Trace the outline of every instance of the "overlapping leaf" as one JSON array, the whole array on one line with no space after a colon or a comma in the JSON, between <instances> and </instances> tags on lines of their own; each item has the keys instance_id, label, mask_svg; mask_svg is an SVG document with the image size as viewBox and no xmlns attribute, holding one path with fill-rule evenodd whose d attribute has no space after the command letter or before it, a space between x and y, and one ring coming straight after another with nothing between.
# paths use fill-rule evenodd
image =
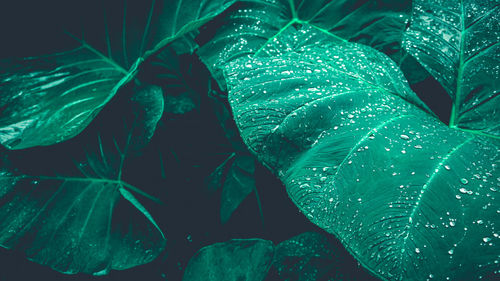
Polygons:
<instances>
[{"instance_id":1,"label":"overlapping leaf","mask_svg":"<svg viewBox=\"0 0 500 281\"><path fill-rule=\"evenodd\" d=\"M183 281L193 281L197 280L212 281L217 281L221 280L230 281L237 281L241 280L250 281L260 281L264 279L272 263L274 251L274 244L270 241L259 239L234 239L229 241L215 244L203 248L192 257L184 273Z\"/></svg>"},{"instance_id":2,"label":"overlapping leaf","mask_svg":"<svg viewBox=\"0 0 500 281\"><path fill-rule=\"evenodd\" d=\"M229 98L238 127L246 144L260 159L276 173L285 184L292 200L311 221L339 238L346 247L361 263L379 277L391 280L459 279L465 276L470 279L491 276L498 270L499 235L498 230L500 202L496 199L500 182L498 167L500 163L499 146L494 140L448 128L429 113L410 89L396 65L386 56L369 47L333 38L322 31L306 25L295 31L290 27L274 39L262 53L280 51L279 55L239 59L226 67L226 76L230 91Z\"/></svg>"},{"instance_id":3,"label":"overlapping leaf","mask_svg":"<svg viewBox=\"0 0 500 281\"><path fill-rule=\"evenodd\" d=\"M500 2L495 0L473 0L455 1L451 0L431 1L418 0L414 2L411 24L404 37L405 47L443 86L454 101L450 121L451 127L457 127L493 136L500 137L500 43Z\"/></svg>"},{"instance_id":4,"label":"overlapping leaf","mask_svg":"<svg viewBox=\"0 0 500 281\"><path fill-rule=\"evenodd\" d=\"M203 1L160 1L150 0L150 10L135 10L134 4L126 1L113 2L115 11L120 7L124 10L122 23L108 22L104 18L102 41L98 38L76 39L79 46L72 50L56 53L46 56L16 60L3 61L0 76L0 143L11 149L20 149L43 145L49 145L63 141L80 133L109 100L115 95L116 91L134 77L141 62L161 49L167 44L189 32L195 30L235 2L231 0ZM96 15L86 17L92 23L96 23ZM133 30L128 32L129 25L133 25ZM142 31L137 31L139 25L143 27Z\"/></svg>"},{"instance_id":5,"label":"overlapping leaf","mask_svg":"<svg viewBox=\"0 0 500 281\"><path fill-rule=\"evenodd\" d=\"M260 52L266 43L271 41L289 26L298 23L307 23L320 28L325 32L334 34L349 41L354 41L370 45L391 55L395 60L411 69L410 65L417 65L412 58L408 58L401 50L401 41L411 6L409 1L364 0L348 1L333 1L317 0L313 1L291 0L256 0L243 3L221 20L222 24L213 38L199 50L199 54L221 85L224 83L220 69L226 63L239 57Z\"/></svg>"},{"instance_id":6,"label":"overlapping leaf","mask_svg":"<svg viewBox=\"0 0 500 281\"><path fill-rule=\"evenodd\" d=\"M141 90L133 96L125 95L111 104L114 111L102 112L94 124L85 130L85 134L65 143L43 148L7 152L3 148L0 169L0 245L6 248L24 251L30 260L49 266L60 272L71 274L82 272L102 275L113 269L124 269L150 262L164 249L165 237L150 214L140 202L143 196L151 197L126 181L129 162L137 158L153 134L163 109L163 95L157 86ZM120 117L115 114L117 110L128 113Z\"/></svg>"}]
</instances>

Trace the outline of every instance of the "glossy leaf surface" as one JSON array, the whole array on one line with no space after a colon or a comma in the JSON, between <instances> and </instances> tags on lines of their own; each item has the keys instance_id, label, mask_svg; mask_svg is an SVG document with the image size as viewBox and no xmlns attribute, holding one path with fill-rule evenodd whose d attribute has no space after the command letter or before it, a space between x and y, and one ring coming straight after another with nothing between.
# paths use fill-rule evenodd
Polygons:
<instances>
[{"instance_id":1,"label":"glossy leaf surface","mask_svg":"<svg viewBox=\"0 0 500 281\"><path fill-rule=\"evenodd\" d=\"M443 86L454 101L449 125L500 138L500 2L496 0L432 1L418 0L414 2L411 24L405 34L404 43L406 48Z\"/></svg>"},{"instance_id":2,"label":"glossy leaf surface","mask_svg":"<svg viewBox=\"0 0 500 281\"><path fill-rule=\"evenodd\" d=\"M411 6L409 1L363 0L349 1L345 0L337 1L316 0L312 1L293 0L259 0L245 2L238 6L238 9L227 14L222 20L222 24L213 39L201 47L198 53L220 84L224 83L220 70L226 63L239 57L260 52L263 47L291 25L305 23L318 27L326 33L330 33L350 41L355 41L372 46L392 56L394 60L405 65L417 65L411 57L406 56L401 47L401 41L406 23L408 19Z\"/></svg>"},{"instance_id":3,"label":"glossy leaf surface","mask_svg":"<svg viewBox=\"0 0 500 281\"><path fill-rule=\"evenodd\" d=\"M17 151L3 151L0 166L0 246L23 251L30 260L49 266L58 271L69 274L81 272L102 275L113 269L119 270L150 262L162 251L165 245L165 238L151 215L141 203L145 197L154 199L126 181L128 164L139 156L153 134L163 109L163 96L158 87L142 89L132 96L126 95L109 104L116 110L128 113L124 116L117 116L111 111L103 111L92 125L85 130L85 134L63 144Z\"/></svg>"},{"instance_id":4,"label":"glossy leaf surface","mask_svg":"<svg viewBox=\"0 0 500 281\"><path fill-rule=\"evenodd\" d=\"M309 281L322 280L330 270L336 268L335 260L335 254L332 247L327 239L321 234L314 232L306 232L279 243L276 247L275 255L273 264L277 269L281 280L292 281L292 280L303 281ZM341 274L338 274L337 279L342 281ZM337 267L335 271L341 273Z\"/></svg>"},{"instance_id":5,"label":"glossy leaf surface","mask_svg":"<svg viewBox=\"0 0 500 281\"><path fill-rule=\"evenodd\" d=\"M123 23L107 22L106 17L101 28L103 32L102 39L90 38L76 38L75 43L80 43L76 49L41 57L2 61L2 69L0 75L0 143L10 149L22 149L41 145L45 146L60 142L75 136L83 130L103 107L115 94L117 90L131 80L135 75L141 62L164 47L169 43L189 32L195 30L231 5L233 1L222 0L208 1L203 0L189 1L151 0L150 9L130 14L134 6L126 1L113 2L113 9L123 11ZM94 25L96 20L95 15L85 18ZM138 26L144 27L141 32L137 32ZM130 24L135 29L129 32Z\"/></svg>"},{"instance_id":6,"label":"glossy leaf surface","mask_svg":"<svg viewBox=\"0 0 500 281\"><path fill-rule=\"evenodd\" d=\"M245 142L264 164L272 169L285 184L290 198L312 222L338 237L347 249L367 268L381 278L391 280L460 279L462 275L472 279L491 275L498 270L498 229L500 204L498 200L500 151L496 140L448 128L428 112L408 86L402 74L388 57L369 47L336 39L306 24L297 30L293 27L279 35L262 53L274 53L271 57L265 56L240 59L226 66L226 77L230 91L229 98L238 127Z\"/></svg>"},{"instance_id":7,"label":"glossy leaf surface","mask_svg":"<svg viewBox=\"0 0 500 281\"><path fill-rule=\"evenodd\" d=\"M271 265L274 252L274 244L270 241L259 239L234 239L226 242L218 243L203 248L194 255L189 262L184 274L183 281L193 281L197 280L210 281L263 281Z\"/></svg>"}]
</instances>

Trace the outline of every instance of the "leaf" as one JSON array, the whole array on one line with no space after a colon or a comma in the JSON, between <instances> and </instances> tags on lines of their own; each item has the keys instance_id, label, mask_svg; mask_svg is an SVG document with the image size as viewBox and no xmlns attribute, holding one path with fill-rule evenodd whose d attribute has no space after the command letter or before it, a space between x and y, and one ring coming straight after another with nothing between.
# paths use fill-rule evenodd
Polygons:
<instances>
[{"instance_id":1,"label":"leaf","mask_svg":"<svg viewBox=\"0 0 500 281\"><path fill-rule=\"evenodd\" d=\"M274 251L274 244L270 241L259 239L234 239L226 242L218 243L205 247L198 251L191 259L184 273L182 281L192 281L196 280L211 281L263 281L271 265Z\"/></svg>"},{"instance_id":2,"label":"leaf","mask_svg":"<svg viewBox=\"0 0 500 281\"><path fill-rule=\"evenodd\" d=\"M416 0L413 5L412 21L404 37L405 48L441 83L453 100L452 114L450 120L450 126L464 129L483 134L500 137L500 115L498 111L500 104L500 85L499 81L500 49L499 41L500 37L500 1L483 0L451 1L444 0L438 1L428 1Z\"/></svg>"},{"instance_id":3,"label":"leaf","mask_svg":"<svg viewBox=\"0 0 500 281\"><path fill-rule=\"evenodd\" d=\"M206 92L200 93L199 85L208 85L209 73L202 71L198 71L197 65L192 57L178 56L172 48L167 47L151 60L152 73L143 74L143 76L153 76L152 82L158 85L162 85L165 94L165 112L173 114L184 114L200 108L200 96Z\"/></svg>"},{"instance_id":4,"label":"leaf","mask_svg":"<svg viewBox=\"0 0 500 281\"><path fill-rule=\"evenodd\" d=\"M30 260L51 267L60 272L71 274L81 272L99 275L107 274L111 269L121 270L152 261L164 248L166 239L151 215L136 196L154 198L127 182L128 164L139 156L151 137L162 114L163 106L162 94L158 87L140 89L133 97L126 93L113 100L110 110L104 110L85 133L63 144L17 151L2 151L0 165L0 243L2 247L23 251Z\"/></svg>"},{"instance_id":5,"label":"leaf","mask_svg":"<svg viewBox=\"0 0 500 281\"><path fill-rule=\"evenodd\" d=\"M335 254L332 246L324 236L315 232L306 232L291 238L278 244L276 248L273 264L277 269L281 280L313 281L322 280L319 278L325 277L328 272L335 267Z\"/></svg>"},{"instance_id":6,"label":"leaf","mask_svg":"<svg viewBox=\"0 0 500 281\"><path fill-rule=\"evenodd\" d=\"M498 269L498 254L500 245L496 228L500 203L496 197L499 186L499 145L496 140L448 128L428 112L408 86L395 64L386 56L369 47L340 40L310 26L302 26L295 33L284 31L265 51L279 50L281 46L293 46L272 57L242 58L226 66L226 78L230 89L229 98L238 127L246 144L259 159L276 173L285 185L290 198L312 222L329 232L335 234L355 258L377 276L387 280L465 279L474 280L493 275Z\"/></svg>"},{"instance_id":7,"label":"leaf","mask_svg":"<svg viewBox=\"0 0 500 281\"><path fill-rule=\"evenodd\" d=\"M254 160L251 155L237 154L226 175L222 189L220 214L222 223L226 223L230 218L233 213L243 201L246 197L256 190L255 183L255 174L254 176L255 169Z\"/></svg>"},{"instance_id":8,"label":"leaf","mask_svg":"<svg viewBox=\"0 0 500 281\"><path fill-rule=\"evenodd\" d=\"M39 57L2 61L0 76L0 143L10 149L20 149L38 146L45 146L64 141L77 135L90 123L93 118L114 95L118 89L134 78L142 61L164 48L167 44L189 32L195 30L231 5L235 0L191 1L150 0L150 9L145 11L137 10L148 6L141 3L137 9L138 2L123 1L110 3L112 10L122 7L123 15L120 21L108 23L105 17L101 30L105 33L101 37L85 39L73 36L78 46L73 49ZM99 21L94 14L84 18L92 25ZM129 36L128 29L131 25L133 30ZM142 31L136 32L139 26L143 27Z\"/></svg>"},{"instance_id":9,"label":"leaf","mask_svg":"<svg viewBox=\"0 0 500 281\"><path fill-rule=\"evenodd\" d=\"M215 36L207 43L201 47L198 53L216 79L223 88L224 81L221 70L226 63L243 56L261 52L264 46L275 38L288 27L295 24L309 24L347 40L366 44L390 54L397 62L401 63L405 60L413 60L402 52L401 42L410 9L410 1L362 0L350 1L346 0L336 1L314 0L315 1L291 0L258 0L241 3L237 10L231 12L221 20L223 24L219 27ZM414 62L409 64L419 65Z\"/></svg>"}]
</instances>

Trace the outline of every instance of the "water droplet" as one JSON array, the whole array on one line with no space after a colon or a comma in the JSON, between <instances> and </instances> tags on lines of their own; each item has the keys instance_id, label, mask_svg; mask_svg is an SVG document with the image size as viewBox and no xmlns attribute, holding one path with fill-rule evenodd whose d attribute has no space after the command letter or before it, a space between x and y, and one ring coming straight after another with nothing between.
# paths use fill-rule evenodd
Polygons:
<instances>
[{"instance_id":1,"label":"water droplet","mask_svg":"<svg viewBox=\"0 0 500 281\"><path fill-rule=\"evenodd\" d=\"M486 243L491 241L491 238L489 237L484 237L482 240Z\"/></svg>"},{"instance_id":2,"label":"water droplet","mask_svg":"<svg viewBox=\"0 0 500 281\"><path fill-rule=\"evenodd\" d=\"M418 253L420 253L420 249L419 248L415 248L415 252Z\"/></svg>"},{"instance_id":3,"label":"water droplet","mask_svg":"<svg viewBox=\"0 0 500 281\"><path fill-rule=\"evenodd\" d=\"M459 189L460 192L464 194L468 193L467 192L467 189L466 189L462 187L462 188Z\"/></svg>"},{"instance_id":4,"label":"water droplet","mask_svg":"<svg viewBox=\"0 0 500 281\"><path fill-rule=\"evenodd\" d=\"M455 250L451 249L448 251L448 254L453 255L454 251Z\"/></svg>"},{"instance_id":5,"label":"water droplet","mask_svg":"<svg viewBox=\"0 0 500 281\"><path fill-rule=\"evenodd\" d=\"M399 136L401 137L400 138L404 140L408 140L411 138L407 135L403 134Z\"/></svg>"},{"instance_id":6,"label":"water droplet","mask_svg":"<svg viewBox=\"0 0 500 281\"><path fill-rule=\"evenodd\" d=\"M444 168L447 170L451 170L450 166L448 165L444 165Z\"/></svg>"},{"instance_id":7,"label":"water droplet","mask_svg":"<svg viewBox=\"0 0 500 281\"><path fill-rule=\"evenodd\" d=\"M459 181L461 181L461 183L465 185L468 184L468 180L464 178L463 178Z\"/></svg>"}]
</instances>

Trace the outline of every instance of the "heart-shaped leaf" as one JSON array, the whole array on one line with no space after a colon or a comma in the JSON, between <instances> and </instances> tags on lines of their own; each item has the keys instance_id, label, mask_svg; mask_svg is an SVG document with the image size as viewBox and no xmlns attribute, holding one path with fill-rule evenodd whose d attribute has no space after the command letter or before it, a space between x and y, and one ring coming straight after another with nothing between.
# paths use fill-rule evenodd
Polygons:
<instances>
[{"instance_id":1,"label":"heart-shaped leaf","mask_svg":"<svg viewBox=\"0 0 500 281\"><path fill-rule=\"evenodd\" d=\"M231 5L235 0L191 1L150 0L149 10L144 10L145 4L141 2L138 9L135 5L139 4L120 0L109 3L114 10L123 11L122 20L110 23L104 18L101 30L103 34L102 39L93 37L87 39L74 37L77 46L73 49L54 53L47 56L2 61L0 76L0 144L12 149L20 149L43 145L49 145L60 142L75 136L83 130L103 107L115 94L117 90L135 77L140 63L163 48L169 43L189 32L195 30ZM92 24L98 22L102 12L97 9L99 16L90 15L85 18ZM143 26L142 32L137 32L138 26ZM131 24L133 31L127 32Z\"/></svg>"},{"instance_id":2,"label":"heart-shaped leaf","mask_svg":"<svg viewBox=\"0 0 500 281\"><path fill-rule=\"evenodd\" d=\"M47 147L15 151L3 151L0 166L0 246L24 251L30 260L49 266L60 272L71 274L82 272L102 275L113 269L125 269L151 261L164 249L165 238L150 214L135 195L151 197L136 187L126 182L128 163L139 156L142 149L152 136L163 111L163 95L158 86L141 90L132 96L124 94L110 104L113 111L103 111L93 124L86 129L84 134L64 143Z\"/></svg>"},{"instance_id":3,"label":"heart-shaped leaf","mask_svg":"<svg viewBox=\"0 0 500 281\"><path fill-rule=\"evenodd\" d=\"M193 281L197 280L210 281L263 281L272 263L274 251L274 244L270 241L259 239L234 239L226 242L218 243L203 248L196 253L191 259L184 273L182 281Z\"/></svg>"},{"instance_id":4,"label":"heart-shaped leaf","mask_svg":"<svg viewBox=\"0 0 500 281\"><path fill-rule=\"evenodd\" d=\"M414 3L411 24L404 37L405 48L442 84L453 100L452 113L450 119L450 126L485 134L500 138L500 85L499 81L500 61L500 2L488 0L466 0L462 1L446 0L434 1L416 0Z\"/></svg>"},{"instance_id":5,"label":"heart-shaped leaf","mask_svg":"<svg viewBox=\"0 0 500 281\"><path fill-rule=\"evenodd\" d=\"M291 25L298 23L307 23L321 29L326 32L353 41L370 45L391 55L394 60L412 70L411 65L418 66L416 62L402 50L401 41L411 8L410 1L362 0L351 1L347 0L334 1L318 0L311 1L297 0L255 0L245 2L238 6L238 9L227 14L221 21L222 25L218 29L216 34L209 42L202 46L198 53L220 84L224 87L224 80L220 71L226 63L239 57L261 52L266 43L271 42Z\"/></svg>"},{"instance_id":6,"label":"heart-shaped leaf","mask_svg":"<svg viewBox=\"0 0 500 281\"><path fill-rule=\"evenodd\" d=\"M372 48L334 38L322 30L307 25L300 27L290 26L260 52L274 55L240 59L226 66L226 80L230 88L229 98L236 122L246 145L285 183L290 198L311 221L339 238L345 246L362 264L379 277L390 280L425 280L429 278L456 280L465 276L472 280L494 274L498 269L499 236L497 227L500 204L496 197L500 183L498 142L494 139L449 128L428 112L409 87L396 65L386 56Z\"/></svg>"}]
</instances>

